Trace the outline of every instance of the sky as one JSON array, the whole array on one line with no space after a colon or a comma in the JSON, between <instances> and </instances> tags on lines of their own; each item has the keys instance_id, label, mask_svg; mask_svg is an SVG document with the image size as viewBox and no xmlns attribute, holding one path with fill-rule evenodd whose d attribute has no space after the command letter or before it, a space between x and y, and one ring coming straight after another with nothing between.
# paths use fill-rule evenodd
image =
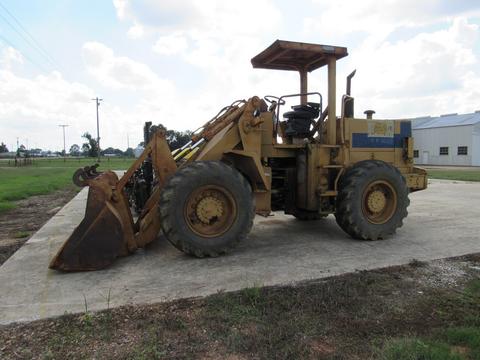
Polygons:
<instances>
[{"instance_id":1,"label":"sky","mask_svg":"<svg viewBox=\"0 0 480 360\"><path fill-rule=\"evenodd\" d=\"M96 136L95 96L103 99L99 110L101 147L133 148L141 141L144 121L161 123L171 130L194 130L212 117L219 109L235 100L256 96L289 94L299 92L299 75L293 72L253 69L249 60L277 39L343 46L348 48L349 56L338 61L337 69L337 97L345 92L345 78L353 69L357 71L352 83L356 117L363 117L363 110L376 110L375 118L410 118L418 116L473 112L480 109L480 3L476 0L342 0L245 0L241 1L201 0L0 0L0 140L15 150L17 140L28 148L63 150L62 124L66 124L66 146L83 143L82 134L87 131ZM309 91L320 91L326 100L326 68L309 73Z\"/></svg>"}]
</instances>

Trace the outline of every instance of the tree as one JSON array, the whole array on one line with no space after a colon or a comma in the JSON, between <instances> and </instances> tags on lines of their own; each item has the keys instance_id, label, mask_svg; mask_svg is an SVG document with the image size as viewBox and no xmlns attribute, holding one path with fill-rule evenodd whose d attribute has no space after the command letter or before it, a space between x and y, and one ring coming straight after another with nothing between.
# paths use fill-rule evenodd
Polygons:
<instances>
[{"instance_id":1,"label":"tree","mask_svg":"<svg viewBox=\"0 0 480 360\"><path fill-rule=\"evenodd\" d=\"M83 145L82 143L82 150L81 152L83 156L88 156L90 149L90 147L88 143L84 143Z\"/></svg>"},{"instance_id":2,"label":"tree","mask_svg":"<svg viewBox=\"0 0 480 360\"><path fill-rule=\"evenodd\" d=\"M17 150L16 156L18 157L21 156L25 156L26 147L22 144L22 146L21 144Z\"/></svg>"},{"instance_id":3,"label":"tree","mask_svg":"<svg viewBox=\"0 0 480 360\"><path fill-rule=\"evenodd\" d=\"M9 151L7 147L5 143L4 145L3 141L0 146L0 153L4 153L9 152Z\"/></svg>"},{"instance_id":4,"label":"tree","mask_svg":"<svg viewBox=\"0 0 480 360\"><path fill-rule=\"evenodd\" d=\"M193 134L193 132L188 130L186 131L166 130L165 134L166 140L171 150L174 150L181 147L186 144L190 141ZM157 131L159 129L166 129L161 123L157 126L152 126L150 130L151 135L153 131ZM138 146L143 148L146 146L145 142L141 141Z\"/></svg>"},{"instance_id":5,"label":"tree","mask_svg":"<svg viewBox=\"0 0 480 360\"><path fill-rule=\"evenodd\" d=\"M129 149L128 147L124 153L124 156L129 157L133 157L135 156L134 151L130 146Z\"/></svg>"},{"instance_id":6,"label":"tree","mask_svg":"<svg viewBox=\"0 0 480 360\"><path fill-rule=\"evenodd\" d=\"M80 149L79 145L75 144L73 144L70 148L69 152L71 156L79 156L80 154Z\"/></svg>"},{"instance_id":7,"label":"tree","mask_svg":"<svg viewBox=\"0 0 480 360\"><path fill-rule=\"evenodd\" d=\"M92 137L88 132L87 132L82 135L83 139L84 138L88 141L82 145L82 149L84 153L84 155L91 157L97 157L98 155L98 145L97 140Z\"/></svg>"},{"instance_id":8,"label":"tree","mask_svg":"<svg viewBox=\"0 0 480 360\"><path fill-rule=\"evenodd\" d=\"M187 131L183 132L184 131L167 130L166 133L166 139L169 146L172 150L174 150L181 147L190 141L191 135L192 137L192 133L191 131Z\"/></svg>"}]
</instances>

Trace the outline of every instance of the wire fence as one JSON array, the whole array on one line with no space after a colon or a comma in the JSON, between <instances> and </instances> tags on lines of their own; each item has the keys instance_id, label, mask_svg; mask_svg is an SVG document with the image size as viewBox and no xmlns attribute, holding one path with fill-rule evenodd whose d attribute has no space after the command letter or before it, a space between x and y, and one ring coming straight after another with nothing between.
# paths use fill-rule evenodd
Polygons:
<instances>
[{"instance_id":1,"label":"wire fence","mask_svg":"<svg viewBox=\"0 0 480 360\"><path fill-rule=\"evenodd\" d=\"M89 157L68 157L64 158L54 157L34 157L26 158L20 157L5 159L0 159L0 166L17 167L32 166L68 166L79 166L90 165L100 162L99 163L105 167L133 162L134 158L121 156L117 157L101 157L99 162L98 159Z\"/></svg>"},{"instance_id":2,"label":"wire fence","mask_svg":"<svg viewBox=\"0 0 480 360\"><path fill-rule=\"evenodd\" d=\"M22 167L23 166L29 166L33 165L33 161L35 161L31 158L16 158L12 159L8 159L8 166Z\"/></svg>"}]
</instances>

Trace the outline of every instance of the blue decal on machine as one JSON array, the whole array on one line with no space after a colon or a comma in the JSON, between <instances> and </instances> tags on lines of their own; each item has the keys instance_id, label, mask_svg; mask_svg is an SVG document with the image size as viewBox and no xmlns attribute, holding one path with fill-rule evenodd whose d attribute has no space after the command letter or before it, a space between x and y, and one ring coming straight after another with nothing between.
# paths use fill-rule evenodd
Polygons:
<instances>
[{"instance_id":1,"label":"blue decal on machine","mask_svg":"<svg viewBox=\"0 0 480 360\"><path fill-rule=\"evenodd\" d=\"M370 136L366 133L352 133L352 147L367 148L392 148L396 147L399 148L403 146L403 138L408 136L401 134L396 134L392 137L380 137Z\"/></svg>"}]
</instances>

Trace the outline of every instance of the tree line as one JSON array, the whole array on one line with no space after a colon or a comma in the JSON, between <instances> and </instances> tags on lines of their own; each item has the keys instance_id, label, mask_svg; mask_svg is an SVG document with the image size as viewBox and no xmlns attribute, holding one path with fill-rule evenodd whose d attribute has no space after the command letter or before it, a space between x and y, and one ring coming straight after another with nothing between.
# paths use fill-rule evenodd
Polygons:
<instances>
[{"instance_id":1,"label":"tree line","mask_svg":"<svg viewBox=\"0 0 480 360\"><path fill-rule=\"evenodd\" d=\"M98 157L99 148L97 141L90 133L86 132L81 136L85 140L81 145L75 144L71 145L67 154L71 156ZM172 150L176 149L186 144L190 139L192 135L191 131L186 131L166 130L166 139L169 146ZM117 148L110 147L100 150L100 156L109 155L134 157L134 149L130 147L123 151ZM17 155L21 152L30 155L41 153L42 149L33 149L27 150L23 144L17 150ZM9 151L6 145L2 142L0 145L0 153L5 153ZM55 153L62 156L65 155L63 151ZM143 147L146 145L142 141L138 146Z\"/></svg>"},{"instance_id":2,"label":"tree line","mask_svg":"<svg viewBox=\"0 0 480 360\"><path fill-rule=\"evenodd\" d=\"M70 148L69 154L72 156L98 157L98 144L96 139L92 137L92 135L87 132L82 135L85 140L81 147L74 143ZM171 150L174 150L184 145L189 142L193 132L188 130L186 131L166 130L166 140ZM109 147L100 151L100 156L109 155L132 157L134 156L134 149L130 147L123 151L117 148ZM144 147L146 144L143 141L138 144L139 147Z\"/></svg>"}]
</instances>

